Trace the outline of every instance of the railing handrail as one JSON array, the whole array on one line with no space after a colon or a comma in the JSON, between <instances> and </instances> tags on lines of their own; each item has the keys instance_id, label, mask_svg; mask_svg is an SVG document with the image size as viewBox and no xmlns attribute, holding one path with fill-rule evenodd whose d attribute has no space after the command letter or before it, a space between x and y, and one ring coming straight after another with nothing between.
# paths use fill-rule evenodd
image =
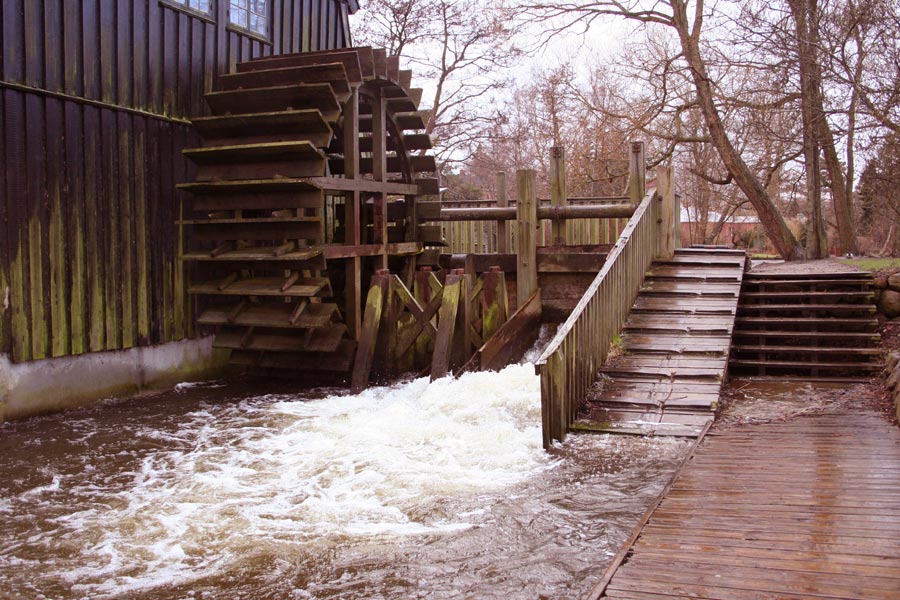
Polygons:
<instances>
[{"instance_id":1,"label":"railing handrail","mask_svg":"<svg viewBox=\"0 0 900 600\"><path fill-rule=\"evenodd\" d=\"M605 278L625 249L631 239L631 235L643 218L652 218L653 214L652 207L657 193L656 189L648 191L614 245L600 270L566 320L560 327L554 337L534 364L536 372L540 375L541 367L545 365L550 356L557 352L579 319Z\"/></svg>"}]
</instances>

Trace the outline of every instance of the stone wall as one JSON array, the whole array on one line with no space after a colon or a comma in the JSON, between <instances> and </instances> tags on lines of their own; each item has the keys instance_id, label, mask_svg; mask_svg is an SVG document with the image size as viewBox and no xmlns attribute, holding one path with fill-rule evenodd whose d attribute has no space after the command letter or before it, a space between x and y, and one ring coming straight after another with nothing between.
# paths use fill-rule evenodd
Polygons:
<instances>
[{"instance_id":1,"label":"stone wall","mask_svg":"<svg viewBox=\"0 0 900 600\"><path fill-rule=\"evenodd\" d=\"M900 317L900 273L895 273L888 276L880 276L874 278L873 283L876 304L880 313L885 317L889 319Z\"/></svg>"},{"instance_id":2,"label":"stone wall","mask_svg":"<svg viewBox=\"0 0 900 600\"><path fill-rule=\"evenodd\" d=\"M900 352L890 352L887 358L887 384L897 417L900 421Z\"/></svg>"}]
</instances>

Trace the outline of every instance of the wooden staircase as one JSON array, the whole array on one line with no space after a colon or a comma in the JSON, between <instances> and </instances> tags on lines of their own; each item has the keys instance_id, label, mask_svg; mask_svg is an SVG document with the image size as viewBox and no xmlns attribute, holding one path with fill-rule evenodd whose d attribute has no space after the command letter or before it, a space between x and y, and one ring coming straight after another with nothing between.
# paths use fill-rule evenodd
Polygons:
<instances>
[{"instance_id":1,"label":"wooden staircase","mask_svg":"<svg viewBox=\"0 0 900 600\"><path fill-rule=\"evenodd\" d=\"M712 420L726 372L731 338L746 257L742 250L678 249L672 258L654 262L634 303L622 333L621 355L607 362L602 368L598 382L588 395L589 419L576 421L571 428L575 430L644 435L698 436Z\"/></svg>"},{"instance_id":2,"label":"wooden staircase","mask_svg":"<svg viewBox=\"0 0 900 600\"><path fill-rule=\"evenodd\" d=\"M427 135L414 132L424 128L423 116L417 112L421 91L410 87L411 72L398 69L398 59L373 48L355 48L254 59L237 65L235 72L221 76L215 89L205 97L213 115L192 121L204 144L183 152L197 166L194 181L178 186L190 194L180 225L186 227L188 243L182 259L192 266L189 292L199 300L198 324L216 328L215 347L231 349L231 362L265 370L350 372L357 344L344 319L346 312L360 312L359 283L362 269L375 270L360 259L376 255L381 266L395 253L388 241L403 240L406 255L420 250L415 220L387 216L388 194L403 199L406 208L416 203L418 176L435 170L434 157L409 154L432 147Z\"/></svg>"},{"instance_id":3,"label":"wooden staircase","mask_svg":"<svg viewBox=\"0 0 900 600\"><path fill-rule=\"evenodd\" d=\"M877 344L879 340L871 275L867 273L827 273L802 275L749 273L744 277L730 361L730 370L733 375L788 376L823 378L863 378L883 368Z\"/></svg>"}]
</instances>

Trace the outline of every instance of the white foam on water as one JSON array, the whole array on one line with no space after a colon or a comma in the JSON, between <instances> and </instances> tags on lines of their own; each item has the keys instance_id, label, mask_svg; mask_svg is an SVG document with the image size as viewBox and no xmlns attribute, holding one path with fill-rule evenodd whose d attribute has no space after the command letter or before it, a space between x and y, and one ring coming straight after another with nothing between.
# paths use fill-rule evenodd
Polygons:
<instances>
[{"instance_id":1,"label":"white foam on water","mask_svg":"<svg viewBox=\"0 0 900 600\"><path fill-rule=\"evenodd\" d=\"M431 382L421 378L398 386L373 388L354 396L333 396L311 402L285 396L256 399L227 407L211 407L187 415L188 420L174 436L146 436L173 442L147 455L131 477L131 484L115 491L103 490L103 501L57 519L56 525L66 532L78 532L81 566L67 574L74 590L85 595L114 597L130 590L192 581L225 570L237 560L267 547L312 544L321 540L450 533L471 527L473 518L490 511L481 495L497 493L555 464L541 449L539 381L530 365L513 365L498 373L473 373ZM55 478L49 489L61 486ZM80 495L97 494L85 488Z\"/></svg>"}]
</instances>

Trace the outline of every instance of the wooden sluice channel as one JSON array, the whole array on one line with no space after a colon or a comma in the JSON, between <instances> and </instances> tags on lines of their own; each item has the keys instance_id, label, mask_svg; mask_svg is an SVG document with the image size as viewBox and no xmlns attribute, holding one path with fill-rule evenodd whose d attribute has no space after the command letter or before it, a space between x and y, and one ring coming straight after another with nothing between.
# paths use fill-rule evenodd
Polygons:
<instances>
[{"instance_id":1,"label":"wooden sluice channel","mask_svg":"<svg viewBox=\"0 0 900 600\"><path fill-rule=\"evenodd\" d=\"M878 412L854 409L801 416L782 422L737 426L707 435L613 561L589 598L615 598L641 600L690 597L723 600L755 600L761 598L829 598L883 600L900 598L900 430Z\"/></svg>"}]
</instances>

